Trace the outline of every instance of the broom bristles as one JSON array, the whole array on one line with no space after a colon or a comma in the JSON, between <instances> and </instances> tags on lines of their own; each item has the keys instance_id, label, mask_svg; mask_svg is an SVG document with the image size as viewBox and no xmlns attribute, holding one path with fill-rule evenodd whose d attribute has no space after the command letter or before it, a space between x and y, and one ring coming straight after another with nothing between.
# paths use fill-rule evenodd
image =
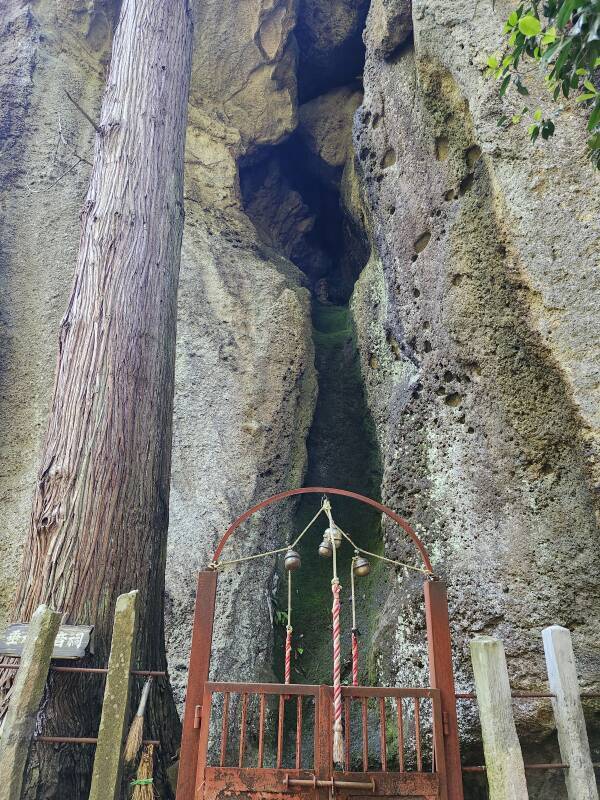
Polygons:
<instances>
[{"instance_id":1,"label":"broom bristles","mask_svg":"<svg viewBox=\"0 0 600 800\"><path fill-rule=\"evenodd\" d=\"M148 781L148 783L135 784L132 796L132 800L155 800L158 796L152 780L153 776L153 745L149 745L144 748L138 770L136 780L141 781Z\"/></svg>"},{"instance_id":2,"label":"broom bristles","mask_svg":"<svg viewBox=\"0 0 600 800\"><path fill-rule=\"evenodd\" d=\"M124 750L124 759L126 763L130 764L134 762L142 745L143 735L144 717L136 715L131 725Z\"/></svg>"}]
</instances>

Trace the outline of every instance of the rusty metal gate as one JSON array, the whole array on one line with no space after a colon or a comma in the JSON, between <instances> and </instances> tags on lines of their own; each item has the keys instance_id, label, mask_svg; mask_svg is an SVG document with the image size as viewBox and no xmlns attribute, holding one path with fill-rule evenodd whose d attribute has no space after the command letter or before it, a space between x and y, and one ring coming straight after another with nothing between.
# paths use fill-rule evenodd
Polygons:
<instances>
[{"instance_id":1,"label":"rusty metal gate","mask_svg":"<svg viewBox=\"0 0 600 800\"><path fill-rule=\"evenodd\" d=\"M333 694L330 686L270 684L206 683L203 697L194 800L214 800L218 797L242 794L249 800L283 800L293 795L310 793L314 798L390 796L447 800L440 690L367 687L344 687L342 691L344 705L345 759L343 772L334 770L332 759L331 711ZM256 738L249 744L248 719L252 715L256 723ZM231 715L232 697L237 699L235 719ZM271 716L273 732L269 737L267 719ZM214 708L216 724L212 724Z\"/></svg>"},{"instance_id":2,"label":"rusty metal gate","mask_svg":"<svg viewBox=\"0 0 600 800\"><path fill-rule=\"evenodd\" d=\"M332 687L298 684L218 683L208 681L217 580L216 568L199 573L190 658L176 800L208 800L239 795L250 800L285 800L296 794L320 800L338 795L342 798L403 797L448 800L463 800L462 782L447 601L445 584L434 576L426 550L408 523L388 508L370 498L340 489L313 487L283 492L246 511L225 532L214 555L213 568L228 538L251 515L267 505L292 495L308 493L343 495L371 505L398 523L413 541L429 573L423 584L429 661L430 687L408 688L342 686L345 747L343 770L335 770L332 755Z\"/></svg>"}]
</instances>

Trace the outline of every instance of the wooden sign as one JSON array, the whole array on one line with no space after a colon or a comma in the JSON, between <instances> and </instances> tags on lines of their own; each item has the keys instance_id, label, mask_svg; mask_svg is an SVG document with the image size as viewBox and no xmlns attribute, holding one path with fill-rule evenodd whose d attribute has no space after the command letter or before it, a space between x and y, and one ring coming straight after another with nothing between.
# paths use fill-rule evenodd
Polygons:
<instances>
[{"instance_id":1,"label":"wooden sign","mask_svg":"<svg viewBox=\"0 0 600 800\"><path fill-rule=\"evenodd\" d=\"M55 640L52 659L77 659L85 656L90 643L90 637L94 626L61 625ZM9 625L0 638L0 655L20 657L26 640L29 624L17 623Z\"/></svg>"}]
</instances>

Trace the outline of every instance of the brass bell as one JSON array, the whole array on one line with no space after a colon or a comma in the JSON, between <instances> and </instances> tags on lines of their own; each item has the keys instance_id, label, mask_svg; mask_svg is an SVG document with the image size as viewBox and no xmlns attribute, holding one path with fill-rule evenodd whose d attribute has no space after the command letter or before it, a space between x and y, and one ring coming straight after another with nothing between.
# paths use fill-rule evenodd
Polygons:
<instances>
[{"instance_id":1,"label":"brass bell","mask_svg":"<svg viewBox=\"0 0 600 800\"><path fill-rule=\"evenodd\" d=\"M333 553L333 548L331 542L328 537L324 537L324 538L319 547L318 551L320 556L326 558L331 558Z\"/></svg>"},{"instance_id":2,"label":"brass bell","mask_svg":"<svg viewBox=\"0 0 600 800\"><path fill-rule=\"evenodd\" d=\"M301 564L301 558L298 552L290 548L285 554L284 559L284 568L288 571L294 571L300 568Z\"/></svg>"},{"instance_id":3,"label":"brass bell","mask_svg":"<svg viewBox=\"0 0 600 800\"><path fill-rule=\"evenodd\" d=\"M339 548L342 542L342 534L340 530L334 525L326 529L324 536L324 540L334 541L336 549L340 549Z\"/></svg>"},{"instance_id":4,"label":"brass bell","mask_svg":"<svg viewBox=\"0 0 600 800\"><path fill-rule=\"evenodd\" d=\"M370 563L367 558L361 556L355 557L353 568L354 575L358 577L362 577L366 576L370 573L371 567Z\"/></svg>"}]
</instances>

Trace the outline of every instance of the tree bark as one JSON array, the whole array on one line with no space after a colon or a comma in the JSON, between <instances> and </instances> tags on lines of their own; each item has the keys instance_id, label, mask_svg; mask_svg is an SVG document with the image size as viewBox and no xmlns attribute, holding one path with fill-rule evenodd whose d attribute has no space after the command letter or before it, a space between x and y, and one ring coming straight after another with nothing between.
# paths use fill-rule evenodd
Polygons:
<instances>
[{"instance_id":1,"label":"tree bark","mask_svg":"<svg viewBox=\"0 0 600 800\"><path fill-rule=\"evenodd\" d=\"M140 667L164 670L163 602L166 539L168 515L176 325L176 302L183 223L183 159L192 48L192 19L187 0L123 0L95 145L94 165L82 214L82 229L77 266L69 304L60 328L57 371L53 400L33 504L31 525L12 617L26 621L41 602L67 614L69 622L95 625L95 663L107 664L114 607L118 595L138 588L141 612L136 654ZM88 796L92 754L89 747L38 745L31 752L25 797L82 799ZM60 675L52 681L40 719L45 734L96 735L103 681ZM154 687L147 731L160 739L163 762L178 745L179 724L167 682Z\"/></svg>"}]
</instances>

